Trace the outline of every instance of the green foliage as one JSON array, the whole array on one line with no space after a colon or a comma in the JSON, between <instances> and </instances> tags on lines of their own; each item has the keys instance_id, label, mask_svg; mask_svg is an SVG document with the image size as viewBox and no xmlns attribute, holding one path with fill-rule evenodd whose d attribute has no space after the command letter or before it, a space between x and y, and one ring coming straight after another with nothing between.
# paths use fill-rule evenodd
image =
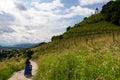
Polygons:
<instances>
[{"instance_id":1,"label":"green foliage","mask_svg":"<svg viewBox=\"0 0 120 80\"><path fill-rule=\"evenodd\" d=\"M90 24L92 24L102 21L104 21L104 15L102 14L97 14L93 15L87 18L78 24L80 26L78 27L83 26Z\"/></svg>"},{"instance_id":2,"label":"green foliage","mask_svg":"<svg viewBox=\"0 0 120 80\"><path fill-rule=\"evenodd\" d=\"M79 24L75 24L74 27L79 27Z\"/></svg>"},{"instance_id":3,"label":"green foliage","mask_svg":"<svg viewBox=\"0 0 120 80\"><path fill-rule=\"evenodd\" d=\"M66 31L68 31L72 28L71 27L72 26L67 27Z\"/></svg>"},{"instance_id":4,"label":"green foliage","mask_svg":"<svg viewBox=\"0 0 120 80\"><path fill-rule=\"evenodd\" d=\"M7 56L9 59L13 57L17 57L18 52L17 54L17 52L12 52L7 55Z\"/></svg>"},{"instance_id":5,"label":"green foliage","mask_svg":"<svg viewBox=\"0 0 120 80\"><path fill-rule=\"evenodd\" d=\"M85 16L83 20L86 20L88 18L86 17Z\"/></svg>"},{"instance_id":6,"label":"green foliage","mask_svg":"<svg viewBox=\"0 0 120 80\"><path fill-rule=\"evenodd\" d=\"M4 62L0 62L0 66L1 64L0 69L0 80L7 80L15 71L19 71L19 70L23 69L24 65L23 64L23 60L22 60L18 62L14 60L15 61L11 60L10 61Z\"/></svg>"},{"instance_id":7,"label":"green foliage","mask_svg":"<svg viewBox=\"0 0 120 80\"><path fill-rule=\"evenodd\" d=\"M58 46L53 53L52 49L44 51L43 52L44 53L48 53L46 54L40 55L40 57L38 60L39 67L38 72L34 80L100 80L98 79L107 80L119 80L120 78L120 70L119 65L120 67L120 61L119 56L120 58L119 50L120 52L119 46L120 48L120 41L119 43L120 37L120 36L116 37L116 41L117 40L114 44L111 40L111 36L105 35L102 37L96 38L92 44L90 39L87 45L84 40L85 39L81 40L79 38L75 38L70 40L62 41L59 43L50 44L53 46L51 46L52 48L56 46L56 45ZM40 48L39 53L41 53L42 52L41 49ZM62 51L61 54L58 52L62 50Z\"/></svg>"},{"instance_id":8,"label":"green foliage","mask_svg":"<svg viewBox=\"0 0 120 80\"><path fill-rule=\"evenodd\" d=\"M48 64L47 68L49 66L51 70L51 72L48 78L50 80L72 80L73 75L75 67L77 66L75 65L74 64L75 61L74 56L66 54L67 55L57 57L56 55L57 58L54 60L58 60L53 64L49 64L49 61ZM46 73L46 70L45 71ZM47 77L46 78L47 80Z\"/></svg>"},{"instance_id":9,"label":"green foliage","mask_svg":"<svg viewBox=\"0 0 120 80\"><path fill-rule=\"evenodd\" d=\"M34 52L35 51L33 51L29 49L30 50L27 50L25 54L26 58L27 58L31 59Z\"/></svg>"},{"instance_id":10,"label":"green foliage","mask_svg":"<svg viewBox=\"0 0 120 80\"><path fill-rule=\"evenodd\" d=\"M109 9L111 8L107 8L111 6L110 5L115 1L111 1L109 2L105 5L102 7L102 9L101 13L109 13Z\"/></svg>"},{"instance_id":11,"label":"green foliage","mask_svg":"<svg viewBox=\"0 0 120 80\"><path fill-rule=\"evenodd\" d=\"M108 21L112 21L111 22L117 25L120 25L120 14L119 16L120 12L120 1L118 0L114 1L111 1L107 3L107 4L103 6L103 8L101 12L102 14L106 14L105 15L106 18L104 18Z\"/></svg>"},{"instance_id":12,"label":"green foliage","mask_svg":"<svg viewBox=\"0 0 120 80\"><path fill-rule=\"evenodd\" d=\"M54 41L63 39L63 36L61 35L57 35L59 36L53 36L51 40Z\"/></svg>"}]
</instances>

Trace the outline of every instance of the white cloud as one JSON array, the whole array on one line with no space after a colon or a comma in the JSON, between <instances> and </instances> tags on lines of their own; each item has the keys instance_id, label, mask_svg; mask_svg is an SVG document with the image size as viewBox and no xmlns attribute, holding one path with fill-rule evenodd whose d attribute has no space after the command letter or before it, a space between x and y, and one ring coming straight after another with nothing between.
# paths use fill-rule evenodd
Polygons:
<instances>
[{"instance_id":1,"label":"white cloud","mask_svg":"<svg viewBox=\"0 0 120 80\"><path fill-rule=\"evenodd\" d=\"M49 3L45 3L37 2L33 2L32 4L36 9L46 11L50 11L54 9L56 9L60 7L64 7L64 5L59 1L61 0L53 0L53 2Z\"/></svg>"},{"instance_id":2,"label":"white cloud","mask_svg":"<svg viewBox=\"0 0 120 80\"><path fill-rule=\"evenodd\" d=\"M80 5L84 6L85 5L90 5L100 3L107 2L111 0L79 0L80 4Z\"/></svg>"},{"instance_id":3,"label":"white cloud","mask_svg":"<svg viewBox=\"0 0 120 80\"><path fill-rule=\"evenodd\" d=\"M42 3L44 2L39 2L39 0L31 0L31 2L24 2L21 0L0 0L0 15L5 15L5 13L9 16L5 16L1 18L0 17L0 26L1 26L0 31L7 31L10 33L4 33L0 34L0 44L10 44L23 43L27 43L27 42L31 43L35 42L34 43L45 41L50 41L50 38L54 35L56 35L62 33L66 27L73 23L74 20L72 20L70 19L76 16L88 16L92 14L90 13L94 11L88 8L83 8L80 6L73 6L70 8L68 8L66 9L63 3L62 4L60 0L53 0L52 2ZM8 29L4 29L4 26L1 25L5 25L6 25ZM5 19L9 19L10 20L9 22ZM56 30L62 30L60 31L56 32L58 31ZM3 20L2 18L4 18L4 21L1 20Z\"/></svg>"},{"instance_id":4,"label":"white cloud","mask_svg":"<svg viewBox=\"0 0 120 80\"><path fill-rule=\"evenodd\" d=\"M79 16L88 16L91 15L91 13L93 13L95 11L88 8L82 8L81 6L73 6L67 11L72 14L71 15L76 16L76 15L79 15ZM69 14L70 15L70 14Z\"/></svg>"}]
</instances>

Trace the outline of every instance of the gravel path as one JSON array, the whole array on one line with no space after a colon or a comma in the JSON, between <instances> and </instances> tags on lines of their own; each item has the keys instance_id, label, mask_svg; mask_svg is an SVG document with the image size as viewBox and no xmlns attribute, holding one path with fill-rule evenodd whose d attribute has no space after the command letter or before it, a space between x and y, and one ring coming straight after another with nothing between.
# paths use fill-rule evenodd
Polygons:
<instances>
[{"instance_id":1,"label":"gravel path","mask_svg":"<svg viewBox=\"0 0 120 80\"><path fill-rule=\"evenodd\" d=\"M33 76L36 74L38 67L37 63L33 61L30 61L32 65L32 77L26 78L24 75L24 70L19 71L14 73L12 77L7 80L32 80Z\"/></svg>"}]
</instances>

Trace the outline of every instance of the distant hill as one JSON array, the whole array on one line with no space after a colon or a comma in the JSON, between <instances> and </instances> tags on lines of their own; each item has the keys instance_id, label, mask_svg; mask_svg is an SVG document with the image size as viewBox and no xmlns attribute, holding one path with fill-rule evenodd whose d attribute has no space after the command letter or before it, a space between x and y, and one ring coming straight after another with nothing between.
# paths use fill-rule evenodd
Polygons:
<instances>
[{"instance_id":1,"label":"distant hill","mask_svg":"<svg viewBox=\"0 0 120 80\"><path fill-rule=\"evenodd\" d=\"M12 47L17 48L29 48L37 46L39 43L26 43L22 44L17 44L12 46Z\"/></svg>"},{"instance_id":2,"label":"distant hill","mask_svg":"<svg viewBox=\"0 0 120 80\"><path fill-rule=\"evenodd\" d=\"M17 49L17 48L9 46L0 46L0 49L8 50L12 50Z\"/></svg>"},{"instance_id":3,"label":"distant hill","mask_svg":"<svg viewBox=\"0 0 120 80\"><path fill-rule=\"evenodd\" d=\"M8 46L0 46L0 49L9 50L22 49L31 48L39 46L46 44L46 42L43 42L39 43L27 43L19 44Z\"/></svg>"},{"instance_id":4,"label":"distant hill","mask_svg":"<svg viewBox=\"0 0 120 80\"><path fill-rule=\"evenodd\" d=\"M0 48L2 47L1 45Z\"/></svg>"}]
</instances>

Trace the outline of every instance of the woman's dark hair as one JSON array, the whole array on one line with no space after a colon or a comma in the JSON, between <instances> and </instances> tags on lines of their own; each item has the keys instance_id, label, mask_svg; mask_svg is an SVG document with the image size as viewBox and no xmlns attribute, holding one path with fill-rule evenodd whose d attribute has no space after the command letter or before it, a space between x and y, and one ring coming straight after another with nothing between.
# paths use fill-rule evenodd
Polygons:
<instances>
[{"instance_id":1,"label":"woman's dark hair","mask_svg":"<svg viewBox=\"0 0 120 80\"><path fill-rule=\"evenodd\" d=\"M25 65L26 64L30 63L29 59L26 59Z\"/></svg>"}]
</instances>

